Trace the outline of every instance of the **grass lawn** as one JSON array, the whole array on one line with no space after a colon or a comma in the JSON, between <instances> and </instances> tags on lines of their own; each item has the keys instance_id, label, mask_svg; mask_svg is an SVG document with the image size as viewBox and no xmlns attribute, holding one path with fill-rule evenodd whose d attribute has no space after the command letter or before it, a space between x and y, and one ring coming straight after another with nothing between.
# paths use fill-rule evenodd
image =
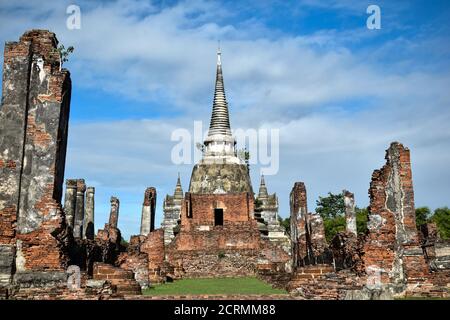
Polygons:
<instances>
[{"instance_id":1,"label":"grass lawn","mask_svg":"<svg viewBox=\"0 0 450 320\"><path fill-rule=\"evenodd\" d=\"M254 277L243 277L241 278L216 278L208 279L204 278L198 279L185 279L177 280L173 282L155 286L155 287L143 291L143 294L148 295L192 295L215 294L286 294L286 291L279 289L274 289L268 284Z\"/></svg>"},{"instance_id":2,"label":"grass lawn","mask_svg":"<svg viewBox=\"0 0 450 320\"><path fill-rule=\"evenodd\" d=\"M399 298L395 298L394 300L450 300L450 298L436 297L403 297Z\"/></svg>"}]
</instances>

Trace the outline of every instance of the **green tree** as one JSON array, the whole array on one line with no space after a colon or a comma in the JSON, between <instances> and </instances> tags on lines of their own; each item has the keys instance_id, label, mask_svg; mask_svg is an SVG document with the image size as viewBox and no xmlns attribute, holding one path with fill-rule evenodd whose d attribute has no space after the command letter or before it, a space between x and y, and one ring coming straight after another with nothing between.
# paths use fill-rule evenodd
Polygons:
<instances>
[{"instance_id":1,"label":"green tree","mask_svg":"<svg viewBox=\"0 0 450 320\"><path fill-rule=\"evenodd\" d=\"M317 205L316 212L320 214L323 219L335 218L339 216L343 216L345 213L345 209L344 198L343 194L334 194L329 191L328 196L324 197L320 197L316 202Z\"/></svg>"},{"instance_id":2,"label":"green tree","mask_svg":"<svg viewBox=\"0 0 450 320\"><path fill-rule=\"evenodd\" d=\"M120 245L126 248L127 246L128 248L129 243L122 237L121 236Z\"/></svg>"},{"instance_id":3,"label":"green tree","mask_svg":"<svg viewBox=\"0 0 450 320\"><path fill-rule=\"evenodd\" d=\"M346 221L345 216L336 216L338 217L330 218L323 218L324 223L325 235L327 241L330 242L338 232L342 232L345 231L346 227Z\"/></svg>"},{"instance_id":4,"label":"green tree","mask_svg":"<svg viewBox=\"0 0 450 320\"><path fill-rule=\"evenodd\" d=\"M57 49L60 55L61 61L63 63L68 61L68 56L74 51L74 47L73 46L69 46L67 49L63 46L65 45L60 45Z\"/></svg>"},{"instance_id":5,"label":"green tree","mask_svg":"<svg viewBox=\"0 0 450 320\"><path fill-rule=\"evenodd\" d=\"M61 71L63 63L68 61L68 58L71 53L73 53L74 49L74 47L72 46L70 46L66 49L64 45L61 44L57 49L54 49L58 52L60 59L60 71Z\"/></svg>"},{"instance_id":6,"label":"green tree","mask_svg":"<svg viewBox=\"0 0 450 320\"><path fill-rule=\"evenodd\" d=\"M436 223L439 234L442 239L450 239L450 210L447 206L442 208L437 208L434 212L433 216L431 218L432 221Z\"/></svg>"},{"instance_id":7,"label":"green tree","mask_svg":"<svg viewBox=\"0 0 450 320\"><path fill-rule=\"evenodd\" d=\"M419 207L418 209L417 207L415 211L416 215L416 225L419 230L421 228L419 227L427 223L431 214L431 212L429 208L427 207Z\"/></svg>"},{"instance_id":8,"label":"green tree","mask_svg":"<svg viewBox=\"0 0 450 320\"><path fill-rule=\"evenodd\" d=\"M346 230L345 207L343 194L334 194L329 192L327 197L319 197L319 201L316 201L317 205L316 212L320 214L323 219L324 223L325 235L328 242L339 232L342 232ZM357 228L357 233L364 233L367 231L368 213L368 208L360 208L356 207L355 209Z\"/></svg>"},{"instance_id":9,"label":"green tree","mask_svg":"<svg viewBox=\"0 0 450 320\"><path fill-rule=\"evenodd\" d=\"M356 216L357 230L358 234L360 233L364 233L367 231L368 213L368 208L360 208L356 207L355 210Z\"/></svg>"},{"instance_id":10,"label":"green tree","mask_svg":"<svg viewBox=\"0 0 450 320\"><path fill-rule=\"evenodd\" d=\"M331 241L332 239L338 232L345 231L346 227L344 198L343 194L334 194L329 191L328 196L324 197L319 197L319 200L316 201L317 206L315 211L322 217L324 224L325 234L327 241Z\"/></svg>"}]
</instances>

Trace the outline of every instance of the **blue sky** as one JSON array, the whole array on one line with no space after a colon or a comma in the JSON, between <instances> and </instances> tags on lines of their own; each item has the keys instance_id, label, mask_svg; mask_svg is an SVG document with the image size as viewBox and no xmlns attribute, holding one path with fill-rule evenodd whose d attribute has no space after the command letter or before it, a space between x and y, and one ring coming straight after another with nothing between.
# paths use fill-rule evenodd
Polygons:
<instances>
[{"instance_id":1,"label":"blue sky","mask_svg":"<svg viewBox=\"0 0 450 320\"><path fill-rule=\"evenodd\" d=\"M71 70L73 85L66 178L85 178L88 185L96 186L96 228L101 228L109 216L109 196L114 195L121 199L119 226L126 237L139 232L140 214L144 189L154 185L158 191L157 226L162 219L162 202L165 195L172 192L179 172L186 192L193 165L176 166L171 162L170 153L175 143L169 139L176 128L193 129L193 120L203 120L205 129L209 122L214 83L217 40L221 41L226 93L229 101L232 128L280 128L280 169L277 175L265 177L269 190L278 194L281 215L287 217L289 212L288 197L294 181L303 181L307 184L309 209L313 212L318 196L347 189L355 193L357 206L368 205L367 192L372 172L384 164L384 151L391 141L399 140L411 149L416 206L428 205L433 208L449 205L450 119L450 25L450 6L447 1L359 1L355 0L241 1L49 1L0 1L0 43L17 40L24 31L31 28L51 29L65 46L76 47L65 67ZM81 30L66 29L66 8L71 3L81 7ZM382 30L368 30L366 8L371 3L381 7ZM253 166L251 170L253 186L257 188L259 181L259 166Z\"/></svg>"}]
</instances>

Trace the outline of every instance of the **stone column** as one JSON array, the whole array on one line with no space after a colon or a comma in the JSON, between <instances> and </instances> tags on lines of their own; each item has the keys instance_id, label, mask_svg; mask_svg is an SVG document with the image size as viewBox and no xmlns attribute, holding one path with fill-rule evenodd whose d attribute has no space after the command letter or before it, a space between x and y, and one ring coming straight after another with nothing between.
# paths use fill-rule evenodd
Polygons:
<instances>
[{"instance_id":1,"label":"stone column","mask_svg":"<svg viewBox=\"0 0 450 320\"><path fill-rule=\"evenodd\" d=\"M27 126L27 112L31 59L32 53L31 42L5 42L4 53L3 78L2 87L2 97L0 109L0 215L1 222L0 235L0 244L7 244L12 243L16 233L18 206L20 198L20 181L22 173L25 143L24 138Z\"/></svg>"},{"instance_id":2,"label":"stone column","mask_svg":"<svg viewBox=\"0 0 450 320\"><path fill-rule=\"evenodd\" d=\"M386 152L386 164L380 169L373 172L369 191L370 201L367 239L364 244L364 253L363 259L367 274L371 272L377 275L377 281L398 285L405 284L410 281L414 281L427 275L428 269L419 240L415 219L414 194L409 149L394 141Z\"/></svg>"},{"instance_id":3,"label":"stone column","mask_svg":"<svg viewBox=\"0 0 450 320\"><path fill-rule=\"evenodd\" d=\"M56 235L63 230L59 225L63 220L60 214L48 214L49 209L61 202L64 179L64 171L71 89L70 74L66 69L60 70L58 51L56 50L58 42L54 33L43 30L32 30L24 33L18 41L6 41L4 48L4 56L2 91L0 115L0 243L15 243L14 237L19 234L28 234L39 229L45 220L48 231L50 225L58 225L51 232ZM27 259L36 259L43 268L48 267L48 261L35 256L38 251L35 247L42 247L46 244L40 243L36 245L25 246L26 250L33 248L26 255Z\"/></svg>"},{"instance_id":4,"label":"stone column","mask_svg":"<svg viewBox=\"0 0 450 320\"><path fill-rule=\"evenodd\" d=\"M76 198L77 180L75 179L67 179L66 182L65 200L64 203L64 210L67 224L73 229L74 227L74 222L76 203Z\"/></svg>"},{"instance_id":5,"label":"stone column","mask_svg":"<svg viewBox=\"0 0 450 320\"><path fill-rule=\"evenodd\" d=\"M146 236L152 231L154 230L154 222L156 202L156 189L152 187L148 187L145 192L143 205L142 209L141 224L140 234Z\"/></svg>"},{"instance_id":6,"label":"stone column","mask_svg":"<svg viewBox=\"0 0 450 320\"><path fill-rule=\"evenodd\" d=\"M357 229L356 218L355 207L354 194L346 190L343 191L343 192L345 208L346 226L346 231L355 235L357 235Z\"/></svg>"},{"instance_id":7,"label":"stone column","mask_svg":"<svg viewBox=\"0 0 450 320\"><path fill-rule=\"evenodd\" d=\"M306 246L307 212L307 196L305 184L302 182L296 182L290 194L290 216L291 234L292 252L293 266L295 267L299 265L299 260L305 256L307 251Z\"/></svg>"},{"instance_id":8,"label":"stone column","mask_svg":"<svg viewBox=\"0 0 450 320\"><path fill-rule=\"evenodd\" d=\"M309 228L308 233L309 231L308 244L307 242L309 253L310 259L315 259L323 253L328 246L326 241L324 225L323 219L320 215L316 213L312 214L311 213L307 215L309 219L308 224Z\"/></svg>"},{"instance_id":9,"label":"stone column","mask_svg":"<svg viewBox=\"0 0 450 320\"><path fill-rule=\"evenodd\" d=\"M119 203L120 205L119 199L113 196L112 196L110 201L111 203L111 208L109 222L110 227L117 228L118 224L119 210Z\"/></svg>"},{"instance_id":10,"label":"stone column","mask_svg":"<svg viewBox=\"0 0 450 320\"><path fill-rule=\"evenodd\" d=\"M88 187L86 190L86 203L84 220L83 225L83 238L88 239L94 239L95 230L94 227L94 200L95 188L93 187Z\"/></svg>"},{"instance_id":11,"label":"stone column","mask_svg":"<svg viewBox=\"0 0 450 320\"><path fill-rule=\"evenodd\" d=\"M85 195L86 187L84 179L78 179L77 182L76 204L75 216L74 227L74 237L77 238L81 238L83 229L82 230L84 215L84 200Z\"/></svg>"},{"instance_id":12,"label":"stone column","mask_svg":"<svg viewBox=\"0 0 450 320\"><path fill-rule=\"evenodd\" d=\"M65 244L57 241L64 236L65 222L61 202L63 191L65 163L71 91L70 72L65 69L60 69L60 57L57 49L58 43L55 34L45 30L32 30L24 33L18 41L6 42L4 54L2 97L0 109L0 244L17 244L16 271L62 270L68 259Z\"/></svg>"}]
</instances>

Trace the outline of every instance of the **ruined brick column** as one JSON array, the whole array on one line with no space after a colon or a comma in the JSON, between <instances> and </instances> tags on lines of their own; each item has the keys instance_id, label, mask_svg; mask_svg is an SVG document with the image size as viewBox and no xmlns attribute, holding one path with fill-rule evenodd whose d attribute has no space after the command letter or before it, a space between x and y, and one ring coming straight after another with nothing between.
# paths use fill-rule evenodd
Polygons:
<instances>
[{"instance_id":1,"label":"ruined brick column","mask_svg":"<svg viewBox=\"0 0 450 320\"><path fill-rule=\"evenodd\" d=\"M151 283L159 283L163 282L164 277L161 273L161 268L164 264L165 251L164 238L164 229L157 229L149 234L146 240L141 246L141 252L148 254L148 276Z\"/></svg>"},{"instance_id":2,"label":"ruined brick column","mask_svg":"<svg viewBox=\"0 0 450 320\"><path fill-rule=\"evenodd\" d=\"M386 164L379 170L374 171L369 191L370 199L368 228L369 232L364 248L364 254L363 259L367 273L374 275L384 284L390 284L401 290L405 284L421 277L427 274L427 268L422 250L419 245L415 219L414 197L409 149L405 148L402 144L394 141L386 152Z\"/></svg>"},{"instance_id":3,"label":"ruined brick column","mask_svg":"<svg viewBox=\"0 0 450 320\"><path fill-rule=\"evenodd\" d=\"M86 202L84 219L83 224L83 238L88 239L94 239L95 230L94 227L94 200L95 188L93 187L87 187L86 192Z\"/></svg>"},{"instance_id":4,"label":"ruined brick column","mask_svg":"<svg viewBox=\"0 0 450 320\"><path fill-rule=\"evenodd\" d=\"M113 196L112 196L110 201L111 203L111 208L109 222L110 227L115 228L117 228L118 224L119 210L119 203L120 205L119 199Z\"/></svg>"},{"instance_id":5,"label":"ruined brick column","mask_svg":"<svg viewBox=\"0 0 450 320\"><path fill-rule=\"evenodd\" d=\"M346 228L347 232L352 234L357 235L356 215L355 211L355 207L354 194L346 190L343 190L344 202L345 206Z\"/></svg>"},{"instance_id":6,"label":"ruined brick column","mask_svg":"<svg viewBox=\"0 0 450 320\"><path fill-rule=\"evenodd\" d=\"M13 245L15 250L0 250L11 253L14 260L15 282L20 285L21 281L19 273L25 272L28 280L40 276L40 283L45 282L40 270L54 271L63 271L68 261L66 237L65 233L66 227L65 219L61 204L64 174L71 92L71 83L69 71L60 68L60 56L57 50L58 42L54 34L45 30L32 30L24 33L18 42L9 42L5 44L4 57L2 99L0 112L0 245ZM53 279L65 276L62 272L58 275L52 274Z\"/></svg>"},{"instance_id":7,"label":"ruined brick column","mask_svg":"<svg viewBox=\"0 0 450 320\"><path fill-rule=\"evenodd\" d=\"M308 213L308 223L307 236L309 233L309 237L306 238L307 244L311 256L310 258L314 257L314 261L317 262L317 256L321 255L325 250L328 246L326 241L324 223L322 218L319 214L315 213L314 214Z\"/></svg>"},{"instance_id":8,"label":"ruined brick column","mask_svg":"<svg viewBox=\"0 0 450 320\"><path fill-rule=\"evenodd\" d=\"M305 239L306 233L306 219L308 211L307 210L307 196L305 184L302 182L296 182L290 194L290 215L291 233L292 253L293 263L294 267L299 265L299 259L303 258L306 254L306 243Z\"/></svg>"},{"instance_id":9,"label":"ruined brick column","mask_svg":"<svg viewBox=\"0 0 450 320\"><path fill-rule=\"evenodd\" d=\"M156 190L153 186L146 189L144 196L144 200L142 209L141 224L140 234L147 236L150 232L154 230L155 219L156 199Z\"/></svg>"},{"instance_id":10,"label":"ruined brick column","mask_svg":"<svg viewBox=\"0 0 450 320\"><path fill-rule=\"evenodd\" d=\"M83 223L85 212L85 195L86 187L84 179L79 179L77 180L76 203L74 225L74 227L73 234L75 238L82 238L83 232Z\"/></svg>"},{"instance_id":11,"label":"ruined brick column","mask_svg":"<svg viewBox=\"0 0 450 320\"><path fill-rule=\"evenodd\" d=\"M77 180L73 179L67 179L66 182L66 188L64 206L64 210L66 217L67 224L73 229L74 225L75 212L76 204L76 198Z\"/></svg>"},{"instance_id":12,"label":"ruined brick column","mask_svg":"<svg viewBox=\"0 0 450 320\"><path fill-rule=\"evenodd\" d=\"M0 143L0 243L4 244L15 243L15 227L17 216L20 193L19 189L20 187L21 171L23 164L24 135L25 135L27 122L29 81L32 55L31 43L22 41L20 42L6 42L4 52L3 78L2 95L2 104L0 110L0 124L1 128Z\"/></svg>"}]
</instances>

